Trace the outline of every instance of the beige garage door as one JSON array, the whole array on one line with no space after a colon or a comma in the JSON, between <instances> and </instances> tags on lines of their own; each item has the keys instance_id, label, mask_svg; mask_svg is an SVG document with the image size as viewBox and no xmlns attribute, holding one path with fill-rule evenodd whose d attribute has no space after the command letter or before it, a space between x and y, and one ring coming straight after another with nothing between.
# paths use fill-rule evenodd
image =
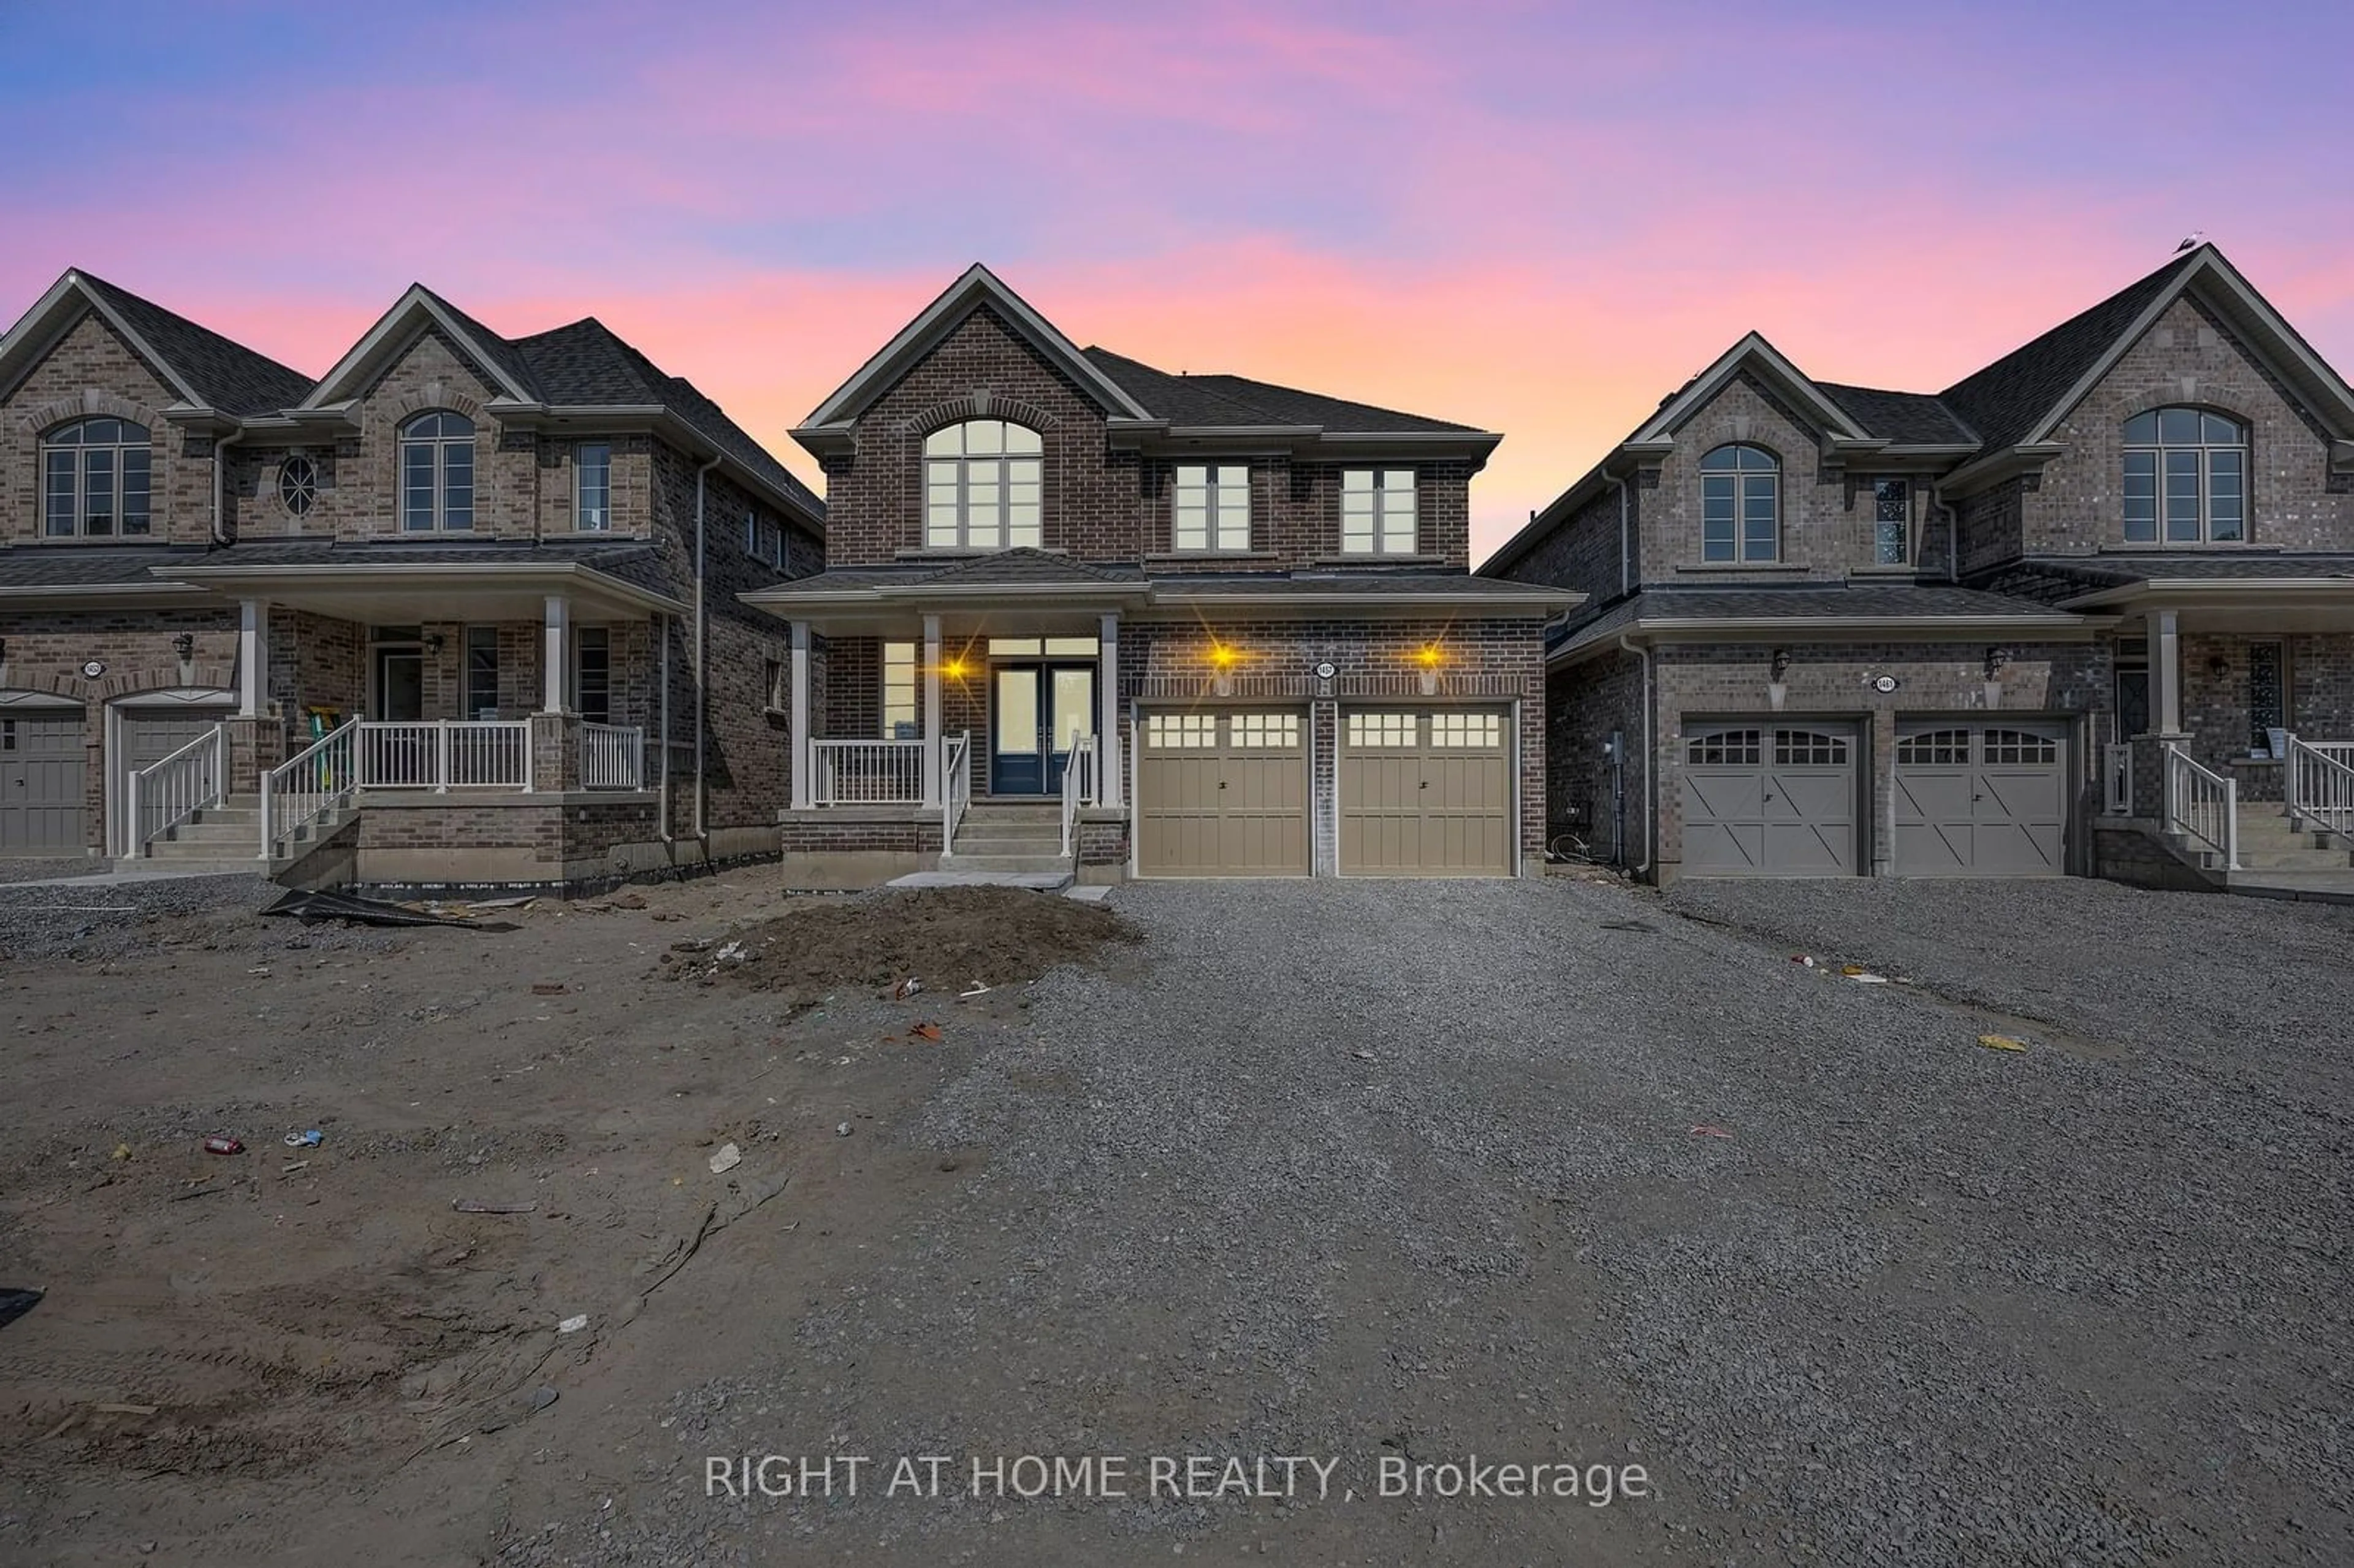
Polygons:
<instances>
[{"instance_id":1,"label":"beige garage door","mask_svg":"<svg viewBox=\"0 0 2354 1568\"><path fill-rule=\"evenodd\" d=\"M1339 759L1340 869L1343 874L1461 876L1511 874L1510 716L1500 711L1453 709L1348 710L1344 715Z\"/></svg>"},{"instance_id":2,"label":"beige garage door","mask_svg":"<svg viewBox=\"0 0 2354 1568\"><path fill-rule=\"evenodd\" d=\"M1139 871L1149 877L1301 876L1309 874L1307 719L1298 708L1153 713L1142 715L1138 758Z\"/></svg>"}]
</instances>

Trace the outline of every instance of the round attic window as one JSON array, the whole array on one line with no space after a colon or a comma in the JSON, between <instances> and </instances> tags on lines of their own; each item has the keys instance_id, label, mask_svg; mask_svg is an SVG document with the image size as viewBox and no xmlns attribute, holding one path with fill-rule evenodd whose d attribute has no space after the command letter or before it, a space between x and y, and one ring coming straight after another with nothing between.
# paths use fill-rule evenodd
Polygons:
<instances>
[{"instance_id":1,"label":"round attic window","mask_svg":"<svg viewBox=\"0 0 2354 1568\"><path fill-rule=\"evenodd\" d=\"M307 516L317 498L319 476L315 461L307 455L296 454L288 458L281 465L279 474L279 488L281 501L288 512L298 518Z\"/></svg>"}]
</instances>

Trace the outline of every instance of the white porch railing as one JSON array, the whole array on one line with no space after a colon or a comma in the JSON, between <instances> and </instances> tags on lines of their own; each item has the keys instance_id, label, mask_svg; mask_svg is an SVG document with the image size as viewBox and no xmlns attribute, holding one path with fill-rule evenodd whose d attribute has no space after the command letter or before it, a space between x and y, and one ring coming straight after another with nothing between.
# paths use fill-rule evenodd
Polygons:
<instances>
[{"instance_id":1,"label":"white porch railing","mask_svg":"<svg viewBox=\"0 0 2354 1568\"><path fill-rule=\"evenodd\" d=\"M261 778L260 800L260 859L270 860L280 844L303 827L348 801L358 786L355 761L361 722L355 720L345 723Z\"/></svg>"},{"instance_id":2,"label":"white porch railing","mask_svg":"<svg viewBox=\"0 0 2354 1568\"><path fill-rule=\"evenodd\" d=\"M1062 779L1062 853L1066 857L1074 853L1076 820L1081 807L1094 804L1099 796L1099 752L1094 738L1081 739L1075 736Z\"/></svg>"},{"instance_id":3,"label":"white porch railing","mask_svg":"<svg viewBox=\"0 0 2354 1568\"><path fill-rule=\"evenodd\" d=\"M2168 832L2179 834L2221 857L2226 870L2239 869L2238 851L2236 782L2204 767L2170 742L2165 747L2164 826Z\"/></svg>"},{"instance_id":4,"label":"white porch railing","mask_svg":"<svg viewBox=\"0 0 2354 1568\"><path fill-rule=\"evenodd\" d=\"M636 789L642 787L645 744L642 728L586 722L581 726L580 754L580 784L584 789Z\"/></svg>"},{"instance_id":5,"label":"white porch railing","mask_svg":"<svg viewBox=\"0 0 2354 1568\"><path fill-rule=\"evenodd\" d=\"M146 768L132 772L128 781L128 810L133 831L132 855L144 855L149 844L203 810L220 804L227 793L229 768L228 726L216 723L205 733Z\"/></svg>"},{"instance_id":6,"label":"white porch railing","mask_svg":"<svg viewBox=\"0 0 2354 1568\"><path fill-rule=\"evenodd\" d=\"M2130 743L2109 743L2104 748L2105 814L2113 817L2126 817L2132 815L2133 797L2133 749Z\"/></svg>"},{"instance_id":7,"label":"white porch railing","mask_svg":"<svg viewBox=\"0 0 2354 1568\"><path fill-rule=\"evenodd\" d=\"M526 790L532 789L530 721L477 721L363 722L359 725L355 758L357 784L363 789L506 789Z\"/></svg>"},{"instance_id":8,"label":"white porch railing","mask_svg":"<svg viewBox=\"0 0 2354 1568\"><path fill-rule=\"evenodd\" d=\"M2286 737L2286 754L2284 759L2284 800L2288 817L2308 827L2354 837L2354 743L2307 744L2291 733Z\"/></svg>"},{"instance_id":9,"label":"white porch railing","mask_svg":"<svg viewBox=\"0 0 2354 1568\"><path fill-rule=\"evenodd\" d=\"M811 797L814 805L918 803L923 800L923 752L927 743L921 740L814 740L811 742L814 778Z\"/></svg>"},{"instance_id":10,"label":"white porch railing","mask_svg":"<svg viewBox=\"0 0 2354 1568\"><path fill-rule=\"evenodd\" d=\"M953 736L942 736L941 787L944 833L941 846L944 853L951 853L970 799L970 731L963 731Z\"/></svg>"}]
</instances>

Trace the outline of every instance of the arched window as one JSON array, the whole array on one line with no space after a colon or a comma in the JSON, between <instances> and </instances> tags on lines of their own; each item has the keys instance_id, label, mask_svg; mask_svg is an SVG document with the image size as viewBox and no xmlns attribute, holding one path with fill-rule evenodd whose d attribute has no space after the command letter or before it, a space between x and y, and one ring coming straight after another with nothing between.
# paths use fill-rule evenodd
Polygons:
<instances>
[{"instance_id":1,"label":"arched window","mask_svg":"<svg viewBox=\"0 0 2354 1568\"><path fill-rule=\"evenodd\" d=\"M57 428L42 437L45 534L49 536L139 536L150 534L151 436L146 426L113 418L90 418Z\"/></svg>"},{"instance_id":2,"label":"arched window","mask_svg":"<svg viewBox=\"0 0 2354 1568\"><path fill-rule=\"evenodd\" d=\"M2202 543L2241 541L2245 535L2248 427L2226 416L2192 408L2174 407L2150 410L2127 420L2124 429L2124 532L2127 542Z\"/></svg>"},{"instance_id":3,"label":"arched window","mask_svg":"<svg viewBox=\"0 0 2354 1568\"><path fill-rule=\"evenodd\" d=\"M1701 461L1703 506L1702 560L1709 563L1774 562L1779 558L1778 461L1771 453L1754 446L1729 443L1706 453Z\"/></svg>"},{"instance_id":4,"label":"arched window","mask_svg":"<svg viewBox=\"0 0 2354 1568\"><path fill-rule=\"evenodd\" d=\"M1041 546L1043 443L1037 431L1001 419L976 419L944 428L926 438L926 544L932 547L991 549Z\"/></svg>"},{"instance_id":5,"label":"arched window","mask_svg":"<svg viewBox=\"0 0 2354 1568\"><path fill-rule=\"evenodd\" d=\"M462 415L445 410L421 414L403 426L400 434L401 491L401 525L404 532L471 531L474 523L475 427Z\"/></svg>"}]
</instances>

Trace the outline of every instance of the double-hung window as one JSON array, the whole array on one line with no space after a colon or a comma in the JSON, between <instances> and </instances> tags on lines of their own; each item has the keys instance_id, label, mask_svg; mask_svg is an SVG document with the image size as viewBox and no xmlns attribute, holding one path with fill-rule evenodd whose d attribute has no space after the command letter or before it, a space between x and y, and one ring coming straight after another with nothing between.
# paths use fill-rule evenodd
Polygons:
<instances>
[{"instance_id":1,"label":"double-hung window","mask_svg":"<svg viewBox=\"0 0 2354 1568\"><path fill-rule=\"evenodd\" d=\"M1778 461L1771 453L1752 445L1730 444L1714 449L1701 459L1702 488L1702 562L1712 564L1772 563L1779 559Z\"/></svg>"},{"instance_id":2,"label":"double-hung window","mask_svg":"<svg viewBox=\"0 0 2354 1568\"><path fill-rule=\"evenodd\" d=\"M916 663L915 644L911 641L887 641L883 646L881 678L881 734L886 739L917 738Z\"/></svg>"},{"instance_id":3,"label":"double-hung window","mask_svg":"<svg viewBox=\"0 0 2354 1568\"><path fill-rule=\"evenodd\" d=\"M611 722L611 667L610 630L604 626L577 628L575 635L575 694L579 714L586 722L603 724Z\"/></svg>"},{"instance_id":4,"label":"double-hung window","mask_svg":"<svg viewBox=\"0 0 2354 1568\"><path fill-rule=\"evenodd\" d=\"M1341 486L1341 544L1343 555L1410 556L1416 552L1416 473L1407 470L1344 470Z\"/></svg>"},{"instance_id":5,"label":"double-hung window","mask_svg":"<svg viewBox=\"0 0 2354 1568\"><path fill-rule=\"evenodd\" d=\"M50 431L42 440L46 535L53 537L143 536L150 534L150 430L135 422L109 418L82 419Z\"/></svg>"},{"instance_id":6,"label":"double-hung window","mask_svg":"<svg viewBox=\"0 0 2354 1568\"><path fill-rule=\"evenodd\" d=\"M1904 566L1912 561L1911 517L1912 514L1912 485L1907 478L1881 478L1872 482L1872 502L1874 510L1873 562L1881 566Z\"/></svg>"},{"instance_id":7,"label":"double-hung window","mask_svg":"<svg viewBox=\"0 0 2354 1568\"><path fill-rule=\"evenodd\" d=\"M574 450L575 491L575 527L585 532L607 531L611 528L611 446L605 442L583 442Z\"/></svg>"},{"instance_id":8,"label":"double-hung window","mask_svg":"<svg viewBox=\"0 0 2354 1568\"><path fill-rule=\"evenodd\" d=\"M402 427L400 440L401 487L401 525L404 532L469 531L474 526L475 426L462 415L445 410L422 414Z\"/></svg>"},{"instance_id":9,"label":"double-hung window","mask_svg":"<svg viewBox=\"0 0 2354 1568\"><path fill-rule=\"evenodd\" d=\"M474 720L494 720L499 716L500 694L499 629L494 625L471 625L465 630L465 717Z\"/></svg>"},{"instance_id":10,"label":"double-hung window","mask_svg":"<svg viewBox=\"0 0 2354 1568\"><path fill-rule=\"evenodd\" d=\"M1251 548L1248 470L1246 465L1179 465L1175 471L1172 544L1177 552L1246 552Z\"/></svg>"},{"instance_id":11,"label":"double-hung window","mask_svg":"<svg viewBox=\"0 0 2354 1568\"><path fill-rule=\"evenodd\" d=\"M2176 407L2150 410L2127 420L2124 429L2124 535L2126 542L2183 544L2239 542L2245 538L2248 427L2226 417L2195 408Z\"/></svg>"},{"instance_id":12,"label":"double-hung window","mask_svg":"<svg viewBox=\"0 0 2354 1568\"><path fill-rule=\"evenodd\" d=\"M995 549L1042 545L1043 440L1037 431L1001 419L975 419L935 430L925 440L926 546L935 548Z\"/></svg>"}]
</instances>

